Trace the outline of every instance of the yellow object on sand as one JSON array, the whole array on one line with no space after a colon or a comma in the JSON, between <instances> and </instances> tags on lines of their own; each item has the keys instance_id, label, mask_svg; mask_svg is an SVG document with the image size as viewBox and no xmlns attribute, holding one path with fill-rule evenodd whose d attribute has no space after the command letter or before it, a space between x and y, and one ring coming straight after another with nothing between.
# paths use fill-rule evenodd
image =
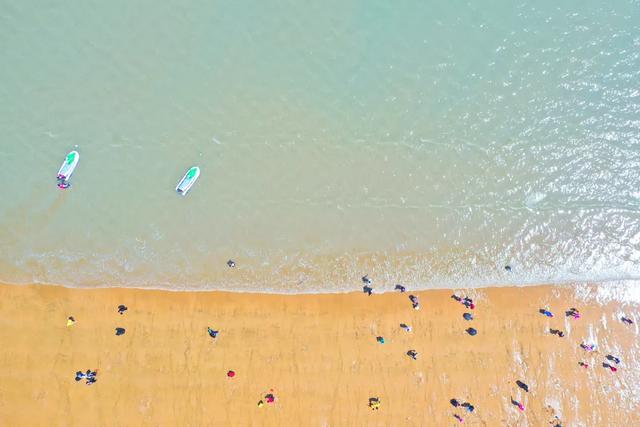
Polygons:
<instances>
[{"instance_id":1,"label":"yellow object on sand","mask_svg":"<svg viewBox=\"0 0 640 427\"><path fill-rule=\"evenodd\" d=\"M69 317L67 321L67 327L72 326L75 322L75 320L71 317Z\"/></svg>"},{"instance_id":2,"label":"yellow object on sand","mask_svg":"<svg viewBox=\"0 0 640 427\"><path fill-rule=\"evenodd\" d=\"M258 403L258 407L262 407L264 404L264 403L261 399Z\"/></svg>"}]
</instances>

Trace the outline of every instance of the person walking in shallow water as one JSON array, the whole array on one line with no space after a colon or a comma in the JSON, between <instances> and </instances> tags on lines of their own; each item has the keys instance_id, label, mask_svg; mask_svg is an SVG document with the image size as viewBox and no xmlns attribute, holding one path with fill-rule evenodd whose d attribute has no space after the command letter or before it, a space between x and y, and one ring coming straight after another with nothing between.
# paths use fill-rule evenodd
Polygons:
<instances>
[{"instance_id":1,"label":"person walking in shallow water","mask_svg":"<svg viewBox=\"0 0 640 427\"><path fill-rule=\"evenodd\" d=\"M629 325L633 324L633 322L630 318L623 316L622 318L621 316L621 321L626 324Z\"/></svg>"}]
</instances>

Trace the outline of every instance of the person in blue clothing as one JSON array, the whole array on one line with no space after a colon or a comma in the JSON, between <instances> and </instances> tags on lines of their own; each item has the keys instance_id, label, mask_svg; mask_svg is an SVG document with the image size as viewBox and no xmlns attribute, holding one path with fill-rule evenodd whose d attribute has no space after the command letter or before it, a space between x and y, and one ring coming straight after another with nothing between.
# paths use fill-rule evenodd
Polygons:
<instances>
[{"instance_id":1,"label":"person in blue clothing","mask_svg":"<svg viewBox=\"0 0 640 427\"><path fill-rule=\"evenodd\" d=\"M539 312L544 315L551 318L552 317L554 317L553 313L546 309L540 309Z\"/></svg>"}]
</instances>

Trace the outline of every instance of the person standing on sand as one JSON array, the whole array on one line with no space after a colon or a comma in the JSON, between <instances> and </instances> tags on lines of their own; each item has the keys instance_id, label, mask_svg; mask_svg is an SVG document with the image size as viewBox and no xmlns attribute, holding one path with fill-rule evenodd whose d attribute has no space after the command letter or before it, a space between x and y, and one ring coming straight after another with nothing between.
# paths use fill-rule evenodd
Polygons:
<instances>
[{"instance_id":1,"label":"person standing on sand","mask_svg":"<svg viewBox=\"0 0 640 427\"><path fill-rule=\"evenodd\" d=\"M472 413L474 411L475 407L471 404L468 402L466 402L461 405L461 406L465 408L467 411L468 412Z\"/></svg>"},{"instance_id":2,"label":"person standing on sand","mask_svg":"<svg viewBox=\"0 0 640 427\"><path fill-rule=\"evenodd\" d=\"M554 317L553 313L546 309L540 309L539 312L544 315L551 318Z\"/></svg>"},{"instance_id":3,"label":"person standing on sand","mask_svg":"<svg viewBox=\"0 0 640 427\"><path fill-rule=\"evenodd\" d=\"M580 318L580 314L578 310L575 308L571 308L565 312L565 315L568 317L573 317L574 319L578 319Z\"/></svg>"},{"instance_id":4,"label":"person standing on sand","mask_svg":"<svg viewBox=\"0 0 640 427\"><path fill-rule=\"evenodd\" d=\"M406 354L414 360L417 360L418 355L417 351L413 350L409 350Z\"/></svg>"},{"instance_id":5,"label":"person standing on sand","mask_svg":"<svg viewBox=\"0 0 640 427\"><path fill-rule=\"evenodd\" d=\"M126 310L127 312L128 308L126 306L121 304L121 305L118 306L118 313L121 315L123 315Z\"/></svg>"},{"instance_id":6,"label":"person standing on sand","mask_svg":"<svg viewBox=\"0 0 640 427\"><path fill-rule=\"evenodd\" d=\"M550 329L550 333L553 334L558 335L560 337L564 337L564 332L558 329Z\"/></svg>"},{"instance_id":7,"label":"person standing on sand","mask_svg":"<svg viewBox=\"0 0 640 427\"><path fill-rule=\"evenodd\" d=\"M214 339L216 338L219 332L220 331L214 330L210 327L208 327L207 330L210 337Z\"/></svg>"},{"instance_id":8,"label":"person standing on sand","mask_svg":"<svg viewBox=\"0 0 640 427\"><path fill-rule=\"evenodd\" d=\"M583 350L588 351L594 351L596 346L593 344L585 344L584 342L580 344L580 346Z\"/></svg>"},{"instance_id":9,"label":"person standing on sand","mask_svg":"<svg viewBox=\"0 0 640 427\"><path fill-rule=\"evenodd\" d=\"M75 324L76 321L74 317L73 316L69 316L67 320L67 322L66 326L69 327Z\"/></svg>"},{"instance_id":10,"label":"person standing on sand","mask_svg":"<svg viewBox=\"0 0 640 427\"><path fill-rule=\"evenodd\" d=\"M463 305L467 308L472 310L475 308L475 304L474 304L472 299L468 297L465 297L462 302Z\"/></svg>"},{"instance_id":11,"label":"person standing on sand","mask_svg":"<svg viewBox=\"0 0 640 427\"><path fill-rule=\"evenodd\" d=\"M606 356L606 358L607 360L612 361L617 364L621 363L620 362L620 359L610 354Z\"/></svg>"},{"instance_id":12,"label":"person standing on sand","mask_svg":"<svg viewBox=\"0 0 640 427\"><path fill-rule=\"evenodd\" d=\"M519 380L517 380L516 383L518 387L522 389L526 392L529 392L529 386L525 383Z\"/></svg>"},{"instance_id":13,"label":"person standing on sand","mask_svg":"<svg viewBox=\"0 0 640 427\"><path fill-rule=\"evenodd\" d=\"M410 295L409 298L412 304L413 309L418 310L420 309L420 305L419 301L417 297L413 295Z\"/></svg>"},{"instance_id":14,"label":"person standing on sand","mask_svg":"<svg viewBox=\"0 0 640 427\"><path fill-rule=\"evenodd\" d=\"M461 423L465 422L464 421L464 418L463 418L457 414L452 415Z\"/></svg>"},{"instance_id":15,"label":"person standing on sand","mask_svg":"<svg viewBox=\"0 0 640 427\"><path fill-rule=\"evenodd\" d=\"M586 363L581 361L577 364L580 364L578 365L585 368L585 369L589 367L590 366Z\"/></svg>"},{"instance_id":16,"label":"person standing on sand","mask_svg":"<svg viewBox=\"0 0 640 427\"><path fill-rule=\"evenodd\" d=\"M373 398L369 398L369 402L368 406L369 406L371 410L379 410L381 403L380 398L378 397L371 397Z\"/></svg>"},{"instance_id":17,"label":"person standing on sand","mask_svg":"<svg viewBox=\"0 0 640 427\"><path fill-rule=\"evenodd\" d=\"M521 403L515 400L511 397L511 403L515 406L517 406L520 411L524 411L525 409L524 405Z\"/></svg>"},{"instance_id":18,"label":"person standing on sand","mask_svg":"<svg viewBox=\"0 0 640 427\"><path fill-rule=\"evenodd\" d=\"M400 327L407 332L411 332L412 330L411 326L408 325L404 323L402 323L401 322Z\"/></svg>"}]
</instances>

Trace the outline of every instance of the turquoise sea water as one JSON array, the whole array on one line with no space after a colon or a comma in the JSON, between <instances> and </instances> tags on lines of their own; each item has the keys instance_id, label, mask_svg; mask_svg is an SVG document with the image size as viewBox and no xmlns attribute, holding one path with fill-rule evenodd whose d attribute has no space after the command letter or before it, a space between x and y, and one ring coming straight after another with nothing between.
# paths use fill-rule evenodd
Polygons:
<instances>
[{"instance_id":1,"label":"turquoise sea water","mask_svg":"<svg viewBox=\"0 0 640 427\"><path fill-rule=\"evenodd\" d=\"M43 282L79 286L124 286L300 292L359 289L359 278L368 272L376 287L390 289L398 281L415 288L634 279L640 278L640 1L544 1L512 2L352 1L305 2L288 1L88 2L0 2L0 180L4 183L0 206L0 281ZM75 147L82 155L68 191L57 190L54 177L66 153ZM191 165L199 165L203 175L184 199L173 192L178 180ZM230 257L238 263L234 270L225 265Z\"/></svg>"}]
</instances>

